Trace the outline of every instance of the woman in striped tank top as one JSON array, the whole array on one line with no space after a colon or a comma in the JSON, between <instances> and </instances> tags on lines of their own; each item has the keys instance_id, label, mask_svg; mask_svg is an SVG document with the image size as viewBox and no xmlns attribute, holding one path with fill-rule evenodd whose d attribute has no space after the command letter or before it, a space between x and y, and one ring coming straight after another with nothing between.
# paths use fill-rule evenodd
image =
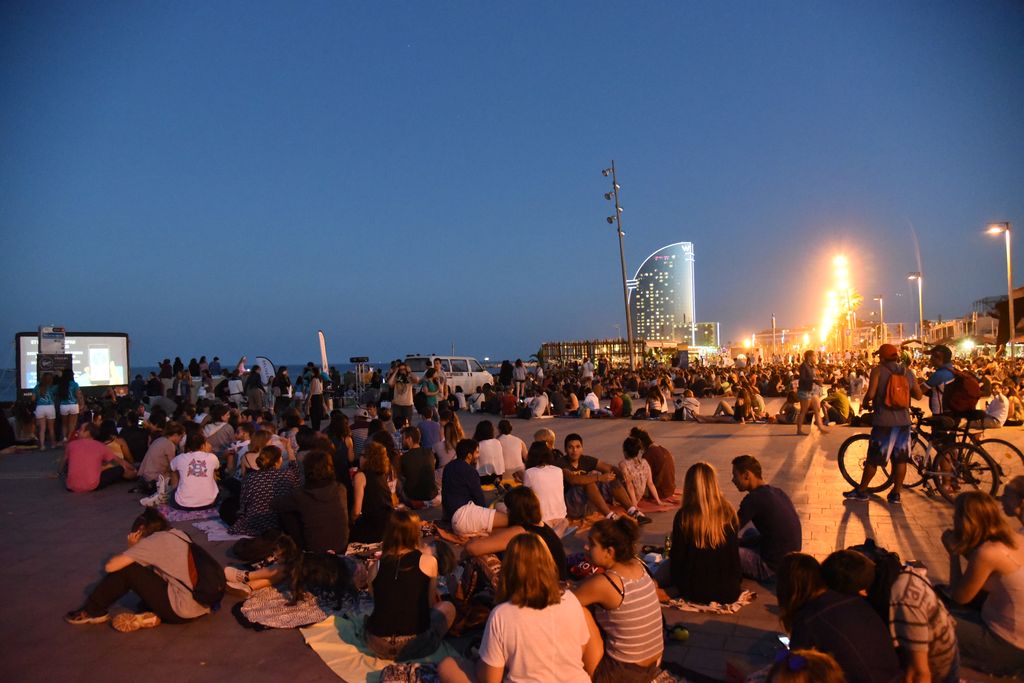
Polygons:
<instances>
[{"instance_id":1,"label":"woman in striped tank top","mask_svg":"<svg viewBox=\"0 0 1024 683\"><path fill-rule=\"evenodd\" d=\"M582 606L593 608L594 616L604 633L604 654L593 676L594 682L647 683L656 675L663 652L662 616L654 582L634 553L639 534L637 523L625 516L614 520L606 519L597 522L591 529L587 546L591 562L605 571L589 578L574 591Z\"/></svg>"}]
</instances>

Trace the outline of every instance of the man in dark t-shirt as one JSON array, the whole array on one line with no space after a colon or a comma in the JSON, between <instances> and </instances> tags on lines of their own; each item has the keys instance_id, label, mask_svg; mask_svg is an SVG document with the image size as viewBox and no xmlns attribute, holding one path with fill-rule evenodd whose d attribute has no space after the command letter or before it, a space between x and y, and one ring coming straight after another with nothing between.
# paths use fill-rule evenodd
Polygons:
<instances>
[{"instance_id":1,"label":"man in dark t-shirt","mask_svg":"<svg viewBox=\"0 0 1024 683\"><path fill-rule=\"evenodd\" d=\"M425 507L424 503L432 501L438 493L435 477L436 457L433 451L420 445L420 430L412 425L402 429L403 445L406 451L401 457L399 467L400 495L410 507L419 508Z\"/></svg>"},{"instance_id":2,"label":"man in dark t-shirt","mask_svg":"<svg viewBox=\"0 0 1024 683\"><path fill-rule=\"evenodd\" d=\"M623 506L639 524L646 524L652 521L633 506L616 470L611 466L583 453L583 440L579 434L569 434L565 439L566 454L556 458L555 465L563 469L565 484L565 499L569 517L578 518L585 517L591 508L605 516L615 518L608 505L614 501Z\"/></svg>"},{"instance_id":3,"label":"man in dark t-shirt","mask_svg":"<svg viewBox=\"0 0 1024 683\"><path fill-rule=\"evenodd\" d=\"M744 576L760 581L773 580L781 560L787 553L800 551L802 547L802 527L799 517L791 500L785 492L768 484L763 480L761 467L756 458L748 455L740 455L732 461L732 481L738 490L747 493L740 505L738 513L741 532L740 543L740 558ZM752 527L744 530L749 523Z\"/></svg>"}]
</instances>

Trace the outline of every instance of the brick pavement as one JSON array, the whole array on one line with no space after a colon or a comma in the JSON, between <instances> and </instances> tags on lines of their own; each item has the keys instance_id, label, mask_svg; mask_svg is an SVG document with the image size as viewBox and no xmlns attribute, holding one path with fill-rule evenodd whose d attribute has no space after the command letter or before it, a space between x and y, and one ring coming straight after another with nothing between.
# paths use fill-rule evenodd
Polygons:
<instances>
[{"instance_id":1,"label":"brick pavement","mask_svg":"<svg viewBox=\"0 0 1024 683\"><path fill-rule=\"evenodd\" d=\"M160 679L209 682L239 671L256 681L286 676L315 681L335 678L296 633L286 631L252 632L237 626L227 609L197 623L123 635L103 626L75 627L64 624L60 615L81 603L87 586L98 578L104 560L123 547L127 527L140 508L125 484L93 494L68 495L51 476L57 451L0 456L0 537L4 550L0 573L9 598L0 623L0 642L5 643L0 675L5 680L126 680L157 665ZM761 460L767 480L789 492L804 522L804 549L820 559L836 548L862 542L867 534L905 558L924 561L936 581L947 581L946 557L937 535L950 525L952 506L914 491L905 493L903 507L892 509L881 499L859 504L844 502L840 495L847 487L835 463L839 444L856 430L839 426L827 435L795 436L793 426L643 422L656 441L673 452L679 485L688 465L701 459L717 467L726 497L737 506L741 496L728 481L731 458L746 452ZM692 632L689 642L667 644L666 658L718 679L724 678L727 662L747 670L768 664L778 646L777 604L771 590L748 581L759 599L733 616L703 615L666 610L668 622L684 622ZM554 429L559 443L571 430L583 434L587 453L613 463L619 459L621 441L636 421L552 419L514 422L514 433L529 441L538 427ZM656 515L653 523L643 528L642 542L660 544L671 524L671 512ZM1024 447L1024 431L1004 428L998 435ZM462 419L469 433L481 417L466 415ZM207 544L222 559L227 543ZM568 543L570 551L580 548L583 538ZM188 523L177 525L202 536Z\"/></svg>"}]
</instances>

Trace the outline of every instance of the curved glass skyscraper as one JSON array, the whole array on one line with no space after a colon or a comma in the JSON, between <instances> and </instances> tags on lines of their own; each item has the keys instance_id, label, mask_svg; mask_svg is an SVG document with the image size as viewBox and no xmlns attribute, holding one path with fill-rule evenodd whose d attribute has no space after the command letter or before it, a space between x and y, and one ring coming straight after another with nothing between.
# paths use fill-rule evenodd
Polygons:
<instances>
[{"instance_id":1,"label":"curved glass skyscraper","mask_svg":"<svg viewBox=\"0 0 1024 683\"><path fill-rule=\"evenodd\" d=\"M627 282L629 293L629 304L636 338L647 340L673 340L694 344L695 301L694 294L694 257L693 244L689 242L680 242L665 246L648 256L639 267L633 280Z\"/></svg>"}]
</instances>

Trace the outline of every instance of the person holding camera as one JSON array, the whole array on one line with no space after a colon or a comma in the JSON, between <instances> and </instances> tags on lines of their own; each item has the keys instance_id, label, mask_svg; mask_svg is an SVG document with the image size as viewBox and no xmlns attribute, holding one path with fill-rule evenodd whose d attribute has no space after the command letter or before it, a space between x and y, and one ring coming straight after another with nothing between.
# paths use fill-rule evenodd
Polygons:
<instances>
[{"instance_id":1,"label":"person holding camera","mask_svg":"<svg viewBox=\"0 0 1024 683\"><path fill-rule=\"evenodd\" d=\"M417 377L413 375L405 362L398 362L390 371L387 378L387 382L392 391L392 414L394 423L399 425L402 421L404 417L407 424L412 424L414 400L414 387L417 383Z\"/></svg>"}]
</instances>

